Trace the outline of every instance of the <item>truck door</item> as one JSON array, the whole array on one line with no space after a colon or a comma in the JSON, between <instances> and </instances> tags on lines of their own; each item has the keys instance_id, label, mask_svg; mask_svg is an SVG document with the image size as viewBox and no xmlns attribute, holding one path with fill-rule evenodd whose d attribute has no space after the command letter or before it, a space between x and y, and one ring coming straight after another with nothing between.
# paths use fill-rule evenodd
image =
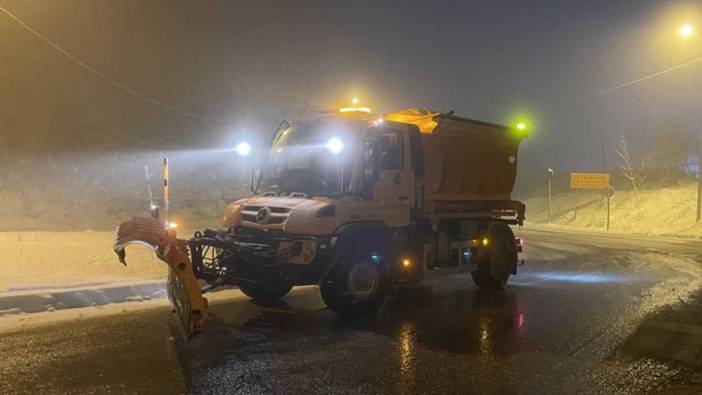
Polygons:
<instances>
[{"instance_id":1,"label":"truck door","mask_svg":"<svg viewBox=\"0 0 702 395\"><path fill-rule=\"evenodd\" d=\"M406 125L391 123L377 130L379 163L378 177L373 187L372 198L362 204L366 213L375 219L381 219L389 226L400 226L407 225L409 221L409 211L414 205L415 196L414 189L414 176L411 166L408 129Z\"/></svg>"}]
</instances>

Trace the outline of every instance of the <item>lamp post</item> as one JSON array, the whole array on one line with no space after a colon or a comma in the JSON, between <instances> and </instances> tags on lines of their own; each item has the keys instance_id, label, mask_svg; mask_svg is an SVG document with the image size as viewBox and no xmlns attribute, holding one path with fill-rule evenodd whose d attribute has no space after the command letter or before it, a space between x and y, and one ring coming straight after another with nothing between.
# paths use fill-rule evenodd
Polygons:
<instances>
[{"instance_id":1,"label":"lamp post","mask_svg":"<svg viewBox=\"0 0 702 395\"><path fill-rule=\"evenodd\" d=\"M700 222L702 219L702 134L701 132L698 153L698 184L697 199L696 222ZM695 29L691 24L687 23L679 27L678 34L682 39L687 40L693 38L695 35Z\"/></svg>"},{"instance_id":2,"label":"lamp post","mask_svg":"<svg viewBox=\"0 0 702 395\"><path fill-rule=\"evenodd\" d=\"M698 156L698 182L697 205L697 210L696 221L699 222L702 220L702 134L701 132L700 137Z\"/></svg>"},{"instance_id":3,"label":"lamp post","mask_svg":"<svg viewBox=\"0 0 702 395\"><path fill-rule=\"evenodd\" d=\"M551 205L552 183L552 179L554 174L554 170L553 169L549 167L548 170L548 187L547 208L547 223L550 224L551 222Z\"/></svg>"}]
</instances>

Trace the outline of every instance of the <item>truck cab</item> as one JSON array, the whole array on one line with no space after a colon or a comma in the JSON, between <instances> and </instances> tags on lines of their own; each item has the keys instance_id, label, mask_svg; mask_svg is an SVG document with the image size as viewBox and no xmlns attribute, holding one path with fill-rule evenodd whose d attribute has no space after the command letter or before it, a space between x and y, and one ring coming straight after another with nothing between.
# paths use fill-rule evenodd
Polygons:
<instances>
[{"instance_id":1,"label":"truck cab","mask_svg":"<svg viewBox=\"0 0 702 395\"><path fill-rule=\"evenodd\" d=\"M226 210L223 222L226 227L245 227L264 230L281 230L288 234L329 235L344 223L355 221L378 221L389 227L407 226L410 220L410 211L416 205L415 172L419 155L413 152L413 140L416 151L420 131L413 125L384 121L361 112L325 114L316 119L294 123L285 123L275 134L269 152L263 159L256 183L255 196L233 202Z\"/></svg>"}]
</instances>

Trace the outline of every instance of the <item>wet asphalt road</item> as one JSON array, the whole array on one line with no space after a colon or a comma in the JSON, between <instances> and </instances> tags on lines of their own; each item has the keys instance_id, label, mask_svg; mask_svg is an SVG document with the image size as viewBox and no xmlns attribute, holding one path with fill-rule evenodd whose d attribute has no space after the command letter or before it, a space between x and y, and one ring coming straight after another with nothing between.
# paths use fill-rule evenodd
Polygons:
<instances>
[{"instance_id":1,"label":"wet asphalt road","mask_svg":"<svg viewBox=\"0 0 702 395\"><path fill-rule=\"evenodd\" d=\"M325 309L315 287L297 288L278 303L266 306L254 304L234 290L231 296L212 303L205 331L187 343L180 340L167 307L61 323L0 335L0 393L34 392L127 393L394 393L561 393L702 392L702 311L697 293L702 287L702 241L693 241L557 232L533 229L525 231L527 263L503 293L479 292L466 274L434 279L425 291L390 298L376 315L358 319L342 319Z\"/></svg>"}]
</instances>

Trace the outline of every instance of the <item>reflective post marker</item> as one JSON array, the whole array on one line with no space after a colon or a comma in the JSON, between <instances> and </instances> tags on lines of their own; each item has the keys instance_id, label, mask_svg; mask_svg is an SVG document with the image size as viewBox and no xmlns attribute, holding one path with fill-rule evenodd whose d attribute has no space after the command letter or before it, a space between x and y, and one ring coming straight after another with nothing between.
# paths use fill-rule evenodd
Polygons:
<instances>
[{"instance_id":1,"label":"reflective post marker","mask_svg":"<svg viewBox=\"0 0 702 395\"><path fill-rule=\"evenodd\" d=\"M167 157L164 157L163 160L162 174L163 180L163 198L164 220L164 226L167 230L169 227L169 174L168 161Z\"/></svg>"}]
</instances>

